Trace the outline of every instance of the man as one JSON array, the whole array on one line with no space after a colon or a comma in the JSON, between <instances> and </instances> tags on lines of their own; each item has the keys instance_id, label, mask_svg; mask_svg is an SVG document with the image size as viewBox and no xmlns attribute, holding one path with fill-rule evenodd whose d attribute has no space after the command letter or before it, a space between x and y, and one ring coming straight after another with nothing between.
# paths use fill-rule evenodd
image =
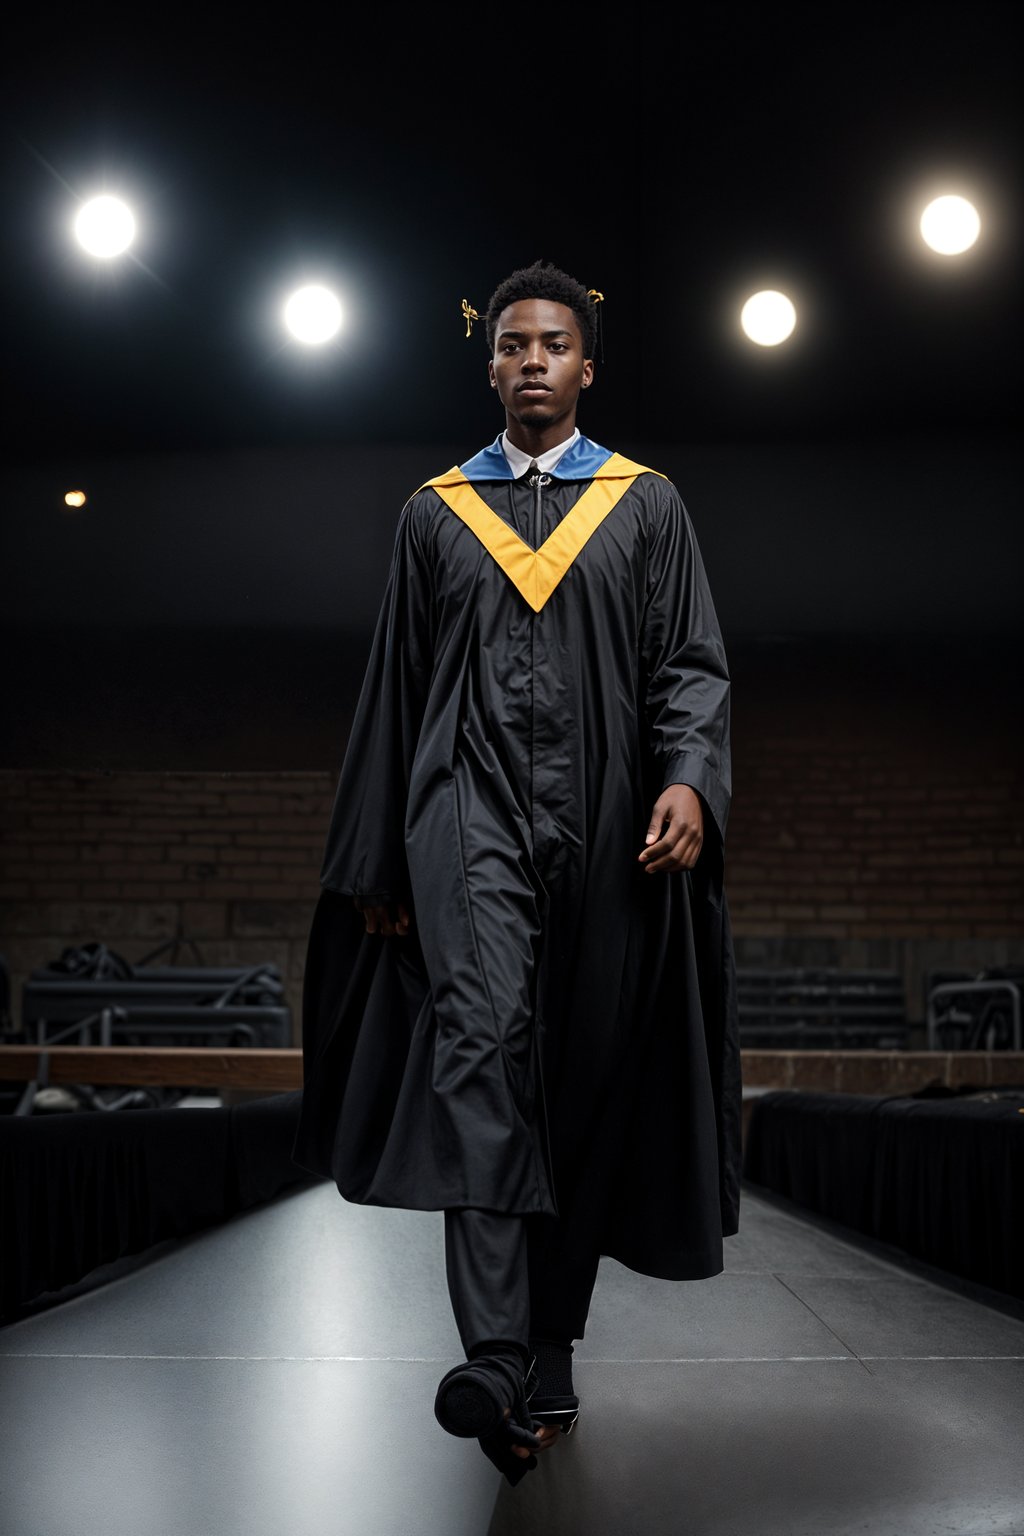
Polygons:
<instances>
[{"instance_id":1,"label":"man","mask_svg":"<svg viewBox=\"0 0 1024 1536\"><path fill-rule=\"evenodd\" d=\"M582 1337L601 1253L643 1273L677 1281L717 1275L738 1217L740 1090L732 945L723 882L723 845L730 795L728 677L720 632L690 520L668 480L579 435L577 398L594 380L595 304L578 282L539 263L500 284L488 308L489 379L505 410L506 432L470 461L421 487L401 513L390 575L331 817L309 947L304 998L305 1092L294 1156L304 1166L330 1175L349 1201L444 1211L448 1287L467 1360L441 1380L434 1412L448 1431L473 1436L515 1483L579 1410L570 1373L572 1341Z\"/></svg>"}]
</instances>

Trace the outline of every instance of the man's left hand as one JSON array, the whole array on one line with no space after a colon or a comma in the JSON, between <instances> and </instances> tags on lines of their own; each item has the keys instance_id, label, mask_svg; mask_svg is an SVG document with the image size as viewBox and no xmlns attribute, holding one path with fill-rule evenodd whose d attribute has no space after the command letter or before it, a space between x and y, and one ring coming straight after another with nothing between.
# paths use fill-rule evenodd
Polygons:
<instances>
[{"instance_id":1,"label":"man's left hand","mask_svg":"<svg viewBox=\"0 0 1024 1536\"><path fill-rule=\"evenodd\" d=\"M672 872L693 868L700 854L703 838L703 811L699 796L689 785L673 784L665 788L654 805L644 851L637 858L645 867L645 873Z\"/></svg>"}]
</instances>

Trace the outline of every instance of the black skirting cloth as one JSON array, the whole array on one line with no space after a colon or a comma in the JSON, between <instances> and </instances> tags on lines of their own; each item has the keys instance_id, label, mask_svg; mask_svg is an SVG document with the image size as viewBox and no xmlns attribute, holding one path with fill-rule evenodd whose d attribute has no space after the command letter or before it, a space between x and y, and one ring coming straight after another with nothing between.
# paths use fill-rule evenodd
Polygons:
<instances>
[{"instance_id":1,"label":"black skirting cloth","mask_svg":"<svg viewBox=\"0 0 1024 1536\"><path fill-rule=\"evenodd\" d=\"M224 1108L163 1109L0 1118L0 1318L7 1319L36 1298L78 1281L99 1266L218 1223L311 1177L290 1159L302 1092L296 1091Z\"/></svg>"},{"instance_id":2,"label":"black skirting cloth","mask_svg":"<svg viewBox=\"0 0 1024 1536\"><path fill-rule=\"evenodd\" d=\"M1019 1219L1024 1193L1024 1088L999 1090L1006 1098L896 1097L786 1091L768 1092L753 1106L744 1158L744 1176L751 1182L953 1274L1017 1297L1024 1297L1024 1230Z\"/></svg>"}]
</instances>

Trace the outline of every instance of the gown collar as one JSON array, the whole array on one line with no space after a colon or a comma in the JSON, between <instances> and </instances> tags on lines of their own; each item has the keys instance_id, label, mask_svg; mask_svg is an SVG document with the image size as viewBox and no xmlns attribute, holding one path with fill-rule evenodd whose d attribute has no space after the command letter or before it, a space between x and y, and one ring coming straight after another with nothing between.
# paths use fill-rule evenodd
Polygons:
<instances>
[{"instance_id":1,"label":"gown collar","mask_svg":"<svg viewBox=\"0 0 1024 1536\"><path fill-rule=\"evenodd\" d=\"M550 472L553 478L561 480L590 480L599 468L612 457L612 451L581 434L561 457ZM470 482L489 481L510 481L516 478L502 448L502 433L493 442L459 467L463 476Z\"/></svg>"},{"instance_id":2,"label":"gown collar","mask_svg":"<svg viewBox=\"0 0 1024 1536\"><path fill-rule=\"evenodd\" d=\"M522 478L533 463L541 473L550 474L563 456L578 439L580 435L579 429L575 428L571 435L550 449L534 457L518 448L510 441L507 430L502 435L500 440L503 451L517 479Z\"/></svg>"}]
</instances>

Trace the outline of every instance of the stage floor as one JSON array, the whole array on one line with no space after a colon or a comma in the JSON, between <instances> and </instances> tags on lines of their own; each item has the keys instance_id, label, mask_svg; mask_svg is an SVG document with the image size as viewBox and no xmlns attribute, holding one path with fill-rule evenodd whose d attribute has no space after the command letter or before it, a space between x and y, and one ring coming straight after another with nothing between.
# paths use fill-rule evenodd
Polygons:
<instances>
[{"instance_id":1,"label":"stage floor","mask_svg":"<svg viewBox=\"0 0 1024 1536\"><path fill-rule=\"evenodd\" d=\"M513 1491L471 1443L447 1437L431 1416L436 1381L460 1355L445 1290L441 1215L354 1207L322 1184L293 1193L210 1232L168 1245L117 1278L0 1329L0 1533L7 1536L614 1536L1022 1536L1024 1523L1024 1322L950 1292L744 1191L740 1234L728 1240L726 1273L684 1285L654 1281L603 1260L585 1341L576 1346L582 1420Z\"/></svg>"}]
</instances>

